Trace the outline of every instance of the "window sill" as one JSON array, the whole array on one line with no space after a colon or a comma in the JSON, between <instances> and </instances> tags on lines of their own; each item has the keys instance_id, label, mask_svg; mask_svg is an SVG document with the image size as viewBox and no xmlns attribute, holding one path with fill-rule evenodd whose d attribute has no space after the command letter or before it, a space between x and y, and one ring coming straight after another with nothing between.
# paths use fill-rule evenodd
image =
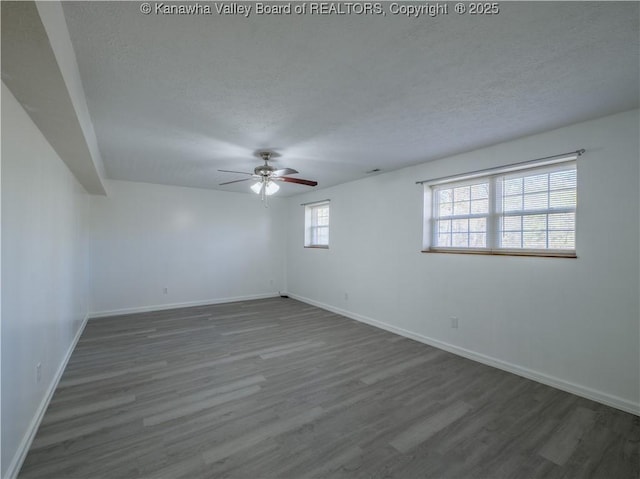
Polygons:
<instances>
[{"instance_id":1,"label":"window sill","mask_svg":"<svg viewBox=\"0 0 640 479\"><path fill-rule=\"evenodd\" d=\"M329 249L329 246L327 245L305 245L304 248L315 249Z\"/></svg>"},{"instance_id":2,"label":"window sill","mask_svg":"<svg viewBox=\"0 0 640 479\"><path fill-rule=\"evenodd\" d=\"M543 257L566 258L570 258L577 259L577 254L573 251L568 252L555 250L551 251L514 250L488 250L466 249L457 249L429 248L420 252L425 253L434 253L457 254L493 255L498 256L524 256Z\"/></svg>"}]
</instances>

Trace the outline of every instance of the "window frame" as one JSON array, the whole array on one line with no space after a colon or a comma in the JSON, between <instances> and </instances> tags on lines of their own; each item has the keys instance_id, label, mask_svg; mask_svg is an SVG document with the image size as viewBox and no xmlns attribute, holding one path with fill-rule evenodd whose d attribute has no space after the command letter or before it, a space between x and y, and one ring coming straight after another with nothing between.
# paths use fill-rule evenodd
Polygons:
<instances>
[{"instance_id":1,"label":"window frame","mask_svg":"<svg viewBox=\"0 0 640 479\"><path fill-rule=\"evenodd\" d=\"M515 169L509 168L494 170L470 177L462 175L432 184L425 183L425 213L430 211L430 217L424 217L425 232L424 236L425 244L422 252L429 253L451 253L472 254L577 258L577 196L578 192L577 175L577 157L572 159L551 164L528 165L524 167ZM488 199L489 210L487 214L476 214L460 215L458 219L481 217L486 217L486 247L470 247L436 246L438 232L437 223L441 218L439 212L438 192L445 188L452 188L473 184L488 183ZM529 176L536 173L549 173L572 167L576 170L576 207L554 209L549 207L537 210L528 210L522 209L505 215L499 204L502 198L502 183L505 179ZM532 248L506 248L500 246L500 236L503 231L500 222L506 216L531 216L537 214L574 213L574 249ZM549 185L545 191L549 194L552 190ZM456 215L450 215L451 219Z\"/></svg>"},{"instance_id":2,"label":"window frame","mask_svg":"<svg viewBox=\"0 0 640 479\"><path fill-rule=\"evenodd\" d=\"M304 244L304 248L321 249L329 249L330 235L330 201L328 200L321 201L305 204ZM314 224L318 218L314 216L314 212L325 207L326 207L328 211L327 217L328 217L327 225L322 225ZM326 228L327 234L327 240L326 244L317 242L318 238L317 232L319 228Z\"/></svg>"}]
</instances>

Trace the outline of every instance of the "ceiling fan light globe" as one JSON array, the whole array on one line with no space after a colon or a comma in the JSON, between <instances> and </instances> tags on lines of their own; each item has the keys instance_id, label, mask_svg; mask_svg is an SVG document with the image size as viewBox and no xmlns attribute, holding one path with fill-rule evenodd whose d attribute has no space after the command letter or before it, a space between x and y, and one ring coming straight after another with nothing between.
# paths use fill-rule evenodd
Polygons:
<instances>
[{"instance_id":1,"label":"ceiling fan light globe","mask_svg":"<svg viewBox=\"0 0 640 479\"><path fill-rule=\"evenodd\" d=\"M272 181L268 181L266 185L266 195L269 196L275 194L280 188L280 186Z\"/></svg>"},{"instance_id":2,"label":"ceiling fan light globe","mask_svg":"<svg viewBox=\"0 0 640 479\"><path fill-rule=\"evenodd\" d=\"M261 181L256 183L251 186L252 191L257 194L260 194L262 187L262 183Z\"/></svg>"}]
</instances>

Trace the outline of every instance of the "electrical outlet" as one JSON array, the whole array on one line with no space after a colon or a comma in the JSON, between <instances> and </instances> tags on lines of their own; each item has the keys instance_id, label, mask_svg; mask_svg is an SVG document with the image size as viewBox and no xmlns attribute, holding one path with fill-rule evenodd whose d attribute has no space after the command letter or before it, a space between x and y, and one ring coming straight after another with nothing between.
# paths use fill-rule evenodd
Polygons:
<instances>
[{"instance_id":1,"label":"electrical outlet","mask_svg":"<svg viewBox=\"0 0 640 479\"><path fill-rule=\"evenodd\" d=\"M274 285L274 279L270 279L269 283L271 287L272 286Z\"/></svg>"},{"instance_id":2,"label":"electrical outlet","mask_svg":"<svg viewBox=\"0 0 640 479\"><path fill-rule=\"evenodd\" d=\"M166 294L164 295L168 294L168 288L166 287L164 288L163 289L163 294Z\"/></svg>"},{"instance_id":3,"label":"electrical outlet","mask_svg":"<svg viewBox=\"0 0 640 479\"><path fill-rule=\"evenodd\" d=\"M36 365L36 382L38 383L41 381L42 377L42 366L40 362Z\"/></svg>"},{"instance_id":4,"label":"electrical outlet","mask_svg":"<svg viewBox=\"0 0 640 479\"><path fill-rule=\"evenodd\" d=\"M452 317L450 318L451 322L451 328L457 329L458 327L458 318L456 317Z\"/></svg>"},{"instance_id":5,"label":"electrical outlet","mask_svg":"<svg viewBox=\"0 0 640 479\"><path fill-rule=\"evenodd\" d=\"M349 297L348 293L346 292L345 291L344 296L345 301L348 301Z\"/></svg>"}]
</instances>

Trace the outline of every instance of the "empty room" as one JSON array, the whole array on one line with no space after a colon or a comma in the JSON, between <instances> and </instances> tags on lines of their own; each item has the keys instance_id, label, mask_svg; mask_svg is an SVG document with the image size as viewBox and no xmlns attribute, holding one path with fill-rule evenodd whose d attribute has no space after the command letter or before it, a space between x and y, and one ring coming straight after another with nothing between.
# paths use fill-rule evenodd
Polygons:
<instances>
[{"instance_id":1,"label":"empty room","mask_svg":"<svg viewBox=\"0 0 640 479\"><path fill-rule=\"evenodd\" d=\"M640 470L640 2L330 2L1 1L1 126L0 189L1 479L181 479L414 478L447 479L555 478L639 479Z\"/></svg>"}]
</instances>

